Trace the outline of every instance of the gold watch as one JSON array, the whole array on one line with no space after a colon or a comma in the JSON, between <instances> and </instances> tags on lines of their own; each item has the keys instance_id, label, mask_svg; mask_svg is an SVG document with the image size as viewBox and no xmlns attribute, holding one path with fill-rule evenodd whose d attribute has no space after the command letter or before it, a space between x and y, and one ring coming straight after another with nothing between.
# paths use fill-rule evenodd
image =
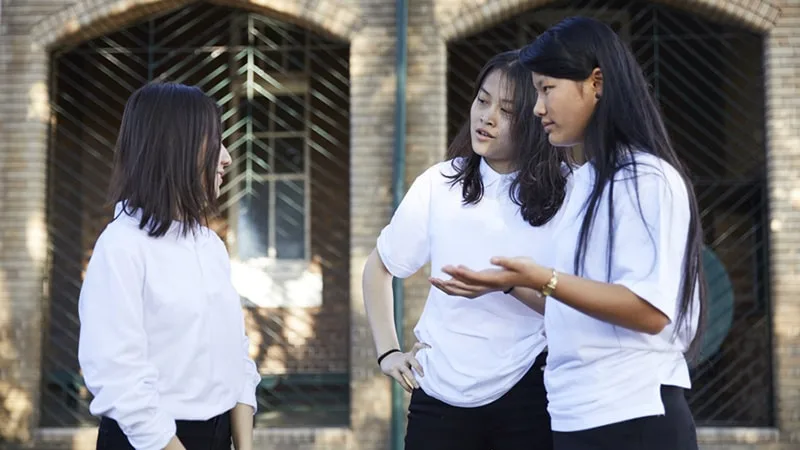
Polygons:
<instances>
[{"instance_id":1,"label":"gold watch","mask_svg":"<svg viewBox=\"0 0 800 450\"><path fill-rule=\"evenodd\" d=\"M557 287L558 283L558 275L555 269L553 269L551 277L547 283L540 290L541 294L545 297L550 296L554 292Z\"/></svg>"}]
</instances>

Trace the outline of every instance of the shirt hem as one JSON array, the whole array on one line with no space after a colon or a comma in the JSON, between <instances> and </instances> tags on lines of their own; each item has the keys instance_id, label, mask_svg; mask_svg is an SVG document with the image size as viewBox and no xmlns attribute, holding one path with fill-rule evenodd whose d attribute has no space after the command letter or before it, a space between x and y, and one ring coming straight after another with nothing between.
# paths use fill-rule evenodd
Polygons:
<instances>
[{"instance_id":1,"label":"shirt hem","mask_svg":"<svg viewBox=\"0 0 800 450\"><path fill-rule=\"evenodd\" d=\"M498 400L510 391L515 385L519 383L532 368L536 361L536 358L543 352L547 344L543 342L539 344L533 352L536 356L518 372L517 376L512 377L511 380L505 388L488 396L483 397L477 400L465 402L445 396L440 394L427 383L424 377L419 378L418 382L423 391L428 395L451 406L461 408L476 408L490 404ZM469 391L469 389L462 389L462 391Z\"/></svg>"},{"instance_id":2,"label":"shirt hem","mask_svg":"<svg viewBox=\"0 0 800 450\"><path fill-rule=\"evenodd\" d=\"M571 419L558 419L551 414L551 427L553 432L573 432L582 431L640 418L653 416L664 415L665 411L663 403L643 406L610 412L610 413L605 410L597 410L592 414L587 414L583 417Z\"/></svg>"}]
</instances>

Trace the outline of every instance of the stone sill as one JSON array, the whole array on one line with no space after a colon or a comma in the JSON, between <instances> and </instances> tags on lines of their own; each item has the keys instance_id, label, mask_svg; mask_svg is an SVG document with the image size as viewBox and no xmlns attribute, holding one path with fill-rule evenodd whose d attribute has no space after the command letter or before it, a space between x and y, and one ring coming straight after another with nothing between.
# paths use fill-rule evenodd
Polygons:
<instances>
[{"instance_id":1,"label":"stone sill","mask_svg":"<svg viewBox=\"0 0 800 450\"><path fill-rule=\"evenodd\" d=\"M720 443L745 444L774 443L780 442L780 431L775 428L751 428L747 427L727 428L698 427L697 431L699 443L717 444Z\"/></svg>"},{"instance_id":2,"label":"stone sill","mask_svg":"<svg viewBox=\"0 0 800 450\"><path fill-rule=\"evenodd\" d=\"M341 427L321 427L317 428L301 427L285 428L258 428L254 430L254 447L259 448L271 448L275 443L288 444L299 444L312 442L333 444L332 448L343 447L352 433L351 428ZM55 448L94 449L97 436L97 428L39 428L34 433L34 444L36 448L47 449Z\"/></svg>"},{"instance_id":3,"label":"stone sill","mask_svg":"<svg viewBox=\"0 0 800 450\"><path fill-rule=\"evenodd\" d=\"M721 444L725 443L738 444L780 443L780 433L778 429L772 428L712 428L702 427L697 430L699 443L706 444ZM292 428L257 428L254 432L255 441L279 441L286 442L297 441L302 442L310 440L346 440L352 429L345 427L315 428ZM42 444L53 444L70 442L74 444L81 444L86 445L94 442L96 438L96 428L40 428L35 433L35 441Z\"/></svg>"}]
</instances>

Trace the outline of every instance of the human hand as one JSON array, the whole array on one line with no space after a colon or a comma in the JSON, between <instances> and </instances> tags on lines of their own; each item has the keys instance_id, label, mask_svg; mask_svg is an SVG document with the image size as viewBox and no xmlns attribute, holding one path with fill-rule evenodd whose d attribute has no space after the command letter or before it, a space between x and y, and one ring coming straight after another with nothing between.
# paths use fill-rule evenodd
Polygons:
<instances>
[{"instance_id":1,"label":"human hand","mask_svg":"<svg viewBox=\"0 0 800 450\"><path fill-rule=\"evenodd\" d=\"M523 257L508 258L502 257L491 258L491 264L501 267L497 269L488 269L477 271L472 270L464 266L446 266L441 270L462 283L470 285L478 285L497 290L503 290L513 286L520 286L540 290L549 278L551 272L529 258Z\"/></svg>"},{"instance_id":2,"label":"human hand","mask_svg":"<svg viewBox=\"0 0 800 450\"><path fill-rule=\"evenodd\" d=\"M453 278L446 280L433 277L429 278L429 280L434 287L447 294L453 296L458 296L473 299L491 292L508 289L508 287L501 289L496 288L482 284L474 283L469 283Z\"/></svg>"},{"instance_id":3,"label":"human hand","mask_svg":"<svg viewBox=\"0 0 800 450\"><path fill-rule=\"evenodd\" d=\"M416 355L420 350L431 347L427 344L418 342L412 347L411 351L405 353L399 352L395 352L387 356L381 361L380 368L384 374L396 380L401 386L405 390L410 393L419 386L411 369L413 368L421 377L424 376L423 370L416 358Z\"/></svg>"}]
</instances>

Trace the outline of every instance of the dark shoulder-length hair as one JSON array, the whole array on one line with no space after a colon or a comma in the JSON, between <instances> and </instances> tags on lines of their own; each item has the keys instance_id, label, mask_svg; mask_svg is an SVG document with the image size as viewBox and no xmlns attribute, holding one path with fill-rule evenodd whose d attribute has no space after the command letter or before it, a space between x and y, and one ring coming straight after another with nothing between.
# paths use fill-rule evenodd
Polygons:
<instances>
[{"instance_id":1,"label":"dark shoulder-length hair","mask_svg":"<svg viewBox=\"0 0 800 450\"><path fill-rule=\"evenodd\" d=\"M537 117L533 113L536 97L531 74L519 61L520 50L502 52L490 59L481 70L475 82L473 100L477 95L486 78L495 71L500 71L514 93L514 105L510 130L516 168L518 172L509 188L509 196L519 206L522 217L533 226L539 226L548 222L558 210L565 196L565 180L561 173L562 152L555 151L548 142ZM463 204L476 204L482 199L484 188L480 172L481 156L473 151L471 140L472 129L469 117L454 138L447 151L447 159L451 160L455 173L449 177L453 186L461 183Z\"/></svg>"},{"instance_id":2,"label":"dark shoulder-length hair","mask_svg":"<svg viewBox=\"0 0 800 450\"><path fill-rule=\"evenodd\" d=\"M637 165L631 153L638 151L650 153L670 164L682 176L689 197L691 212L685 256L681 295L675 327L676 333L689 324L695 293L699 289L700 307L699 316L703 318L706 299L705 291L706 287L702 264L703 237L697 201L688 171L679 159L671 143L659 109L643 73L632 53L611 28L597 20L574 16L559 23L546 31L521 51L521 62L532 71L553 78L580 81L588 79L596 67L601 70L603 78L602 94L585 132L583 148L586 159L594 165L597 174L586 208L587 213L582 222L574 265L575 273L582 273L585 262L590 230L596 217L604 190L608 189L608 207L606 212L612 225L608 231L608 258L609 274L615 240L613 194L615 180L625 177L616 175L622 170L633 173L636 181ZM689 353L695 353L703 327L696 333ZM638 200L638 182L634 183Z\"/></svg>"},{"instance_id":3,"label":"dark shoulder-length hair","mask_svg":"<svg viewBox=\"0 0 800 450\"><path fill-rule=\"evenodd\" d=\"M111 203L123 202L127 210L137 210L140 214L140 229L146 229L151 237L163 237L175 221L179 221L182 235L207 222L208 217L216 212L215 176L221 149L221 115L216 103L197 88L175 83L149 83L134 92L126 103L115 149L113 168L108 198Z\"/></svg>"}]
</instances>

